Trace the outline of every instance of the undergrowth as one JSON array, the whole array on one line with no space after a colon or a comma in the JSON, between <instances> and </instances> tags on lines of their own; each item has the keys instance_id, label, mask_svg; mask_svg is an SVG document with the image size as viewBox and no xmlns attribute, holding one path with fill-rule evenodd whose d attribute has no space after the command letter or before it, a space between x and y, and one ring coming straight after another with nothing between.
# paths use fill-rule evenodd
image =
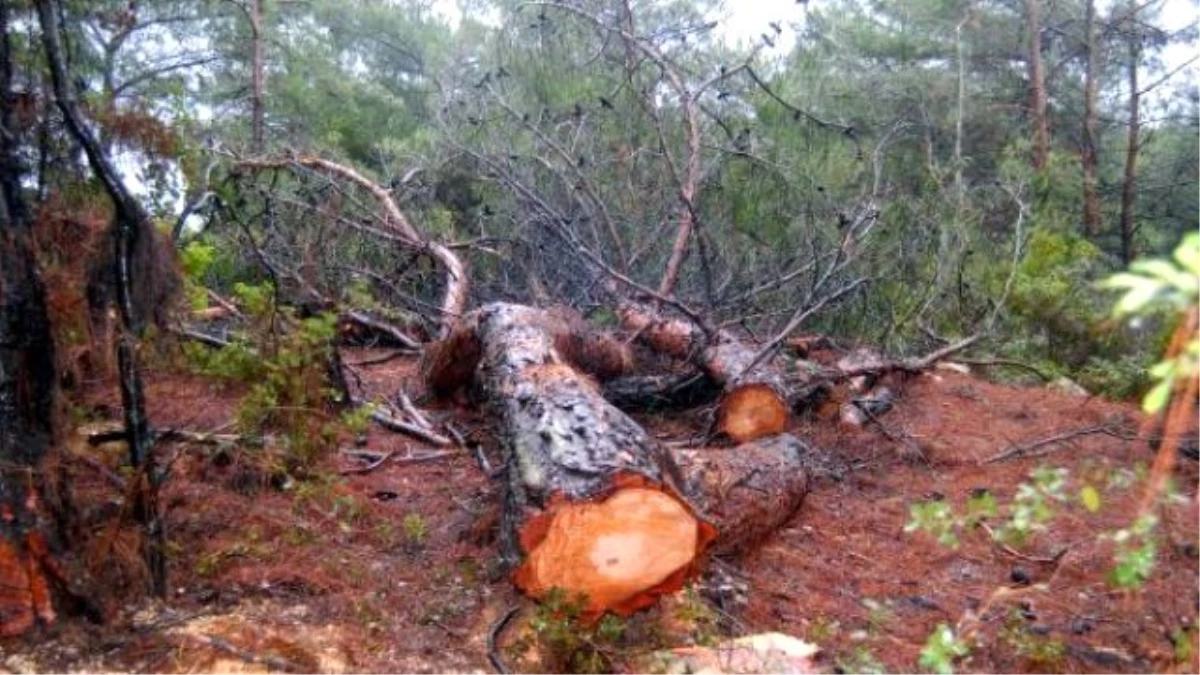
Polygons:
<instances>
[{"instance_id":1,"label":"undergrowth","mask_svg":"<svg viewBox=\"0 0 1200 675\"><path fill-rule=\"evenodd\" d=\"M319 457L334 447L342 433L362 433L367 423L367 410L340 411L342 394L330 382L331 363L338 325L336 313L326 312L301 317L295 308L277 304L275 288L270 282L256 284L234 283L234 300L246 316L247 328L231 337L226 346L218 348L191 342L181 345L188 369L218 380L247 384L250 388L237 407L236 422L239 432L273 441L262 445L277 452L287 472L305 473ZM182 264L186 274L185 293L194 305L205 302L203 287L198 282L215 262L214 253L203 243L193 243L183 251Z\"/></svg>"}]
</instances>

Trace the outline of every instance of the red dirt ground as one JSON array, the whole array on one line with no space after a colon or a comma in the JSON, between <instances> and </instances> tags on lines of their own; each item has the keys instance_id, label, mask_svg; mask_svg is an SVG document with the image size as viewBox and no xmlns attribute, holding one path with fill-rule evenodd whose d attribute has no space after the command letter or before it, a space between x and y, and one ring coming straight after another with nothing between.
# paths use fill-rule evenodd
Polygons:
<instances>
[{"instance_id":1,"label":"red dirt ground","mask_svg":"<svg viewBox=\"0 0 1200 675\"><path fill-rule=\"evenodd\" d=\"M820 667L828 671L914 672L925 640L941 622L971 636L972 650L955 667L970 672L1091 672L1194 671L1198 592L1196 463L1185 459L1176 480L1182 495L1162 506L1157 568L1138 591L1116 591L1105 582L1114 544L1101 536L1131 524L1154 453L1143 444L1100 433L1043 448L1046 456L980 463L1006 448L1104 422L1135 430L1141 420L1136 407L1037 388L1015 388L940 369L899 383L896 407L880 419L885 428L847 428L816 414L797 420L792 431L817 447L819 470L802 509L777 535L748 557L713 564L733 589L710 601L730 635L779 630L821 646ZM283 670L342 672L488 672L487 637L490 627L519 598L497 573L494 528L499 489L467 452L423 463L389 462L368 474L339 477L339 469L362 465L346 454L323 459L313 479L275 485L253 461L254 450L168 443L163 456L180 453L165 493L171 557L171 597L164 603L144 600L111 606L105 626L70 618L36 642L0 644L0 663L11 671L248 672ZM985 488L1004 506L1039 465L1067 468L1066 496L1049 526L1014 551L1004 551L979 530L960 532L960 547L942 547L926 533L905 533L910 504L939 498L960 509L974 491ZM132 597L143 579L130 537L110 525L120 497L94 470L72 466L85 527L91 527L93 573L112 584L113 597ZM207 431L229 426L241 391L192 376L151 372L147 398L155 426ZM481 446L498 467L497 442L485 416L464 406L417 401ZM413 359L356 368L367 392L420 391ZM653 432L666 439L683 439L705 427L704 411L637 416ZM436 451L417 441L374 427L364 449L409 455ZM93 409L115 416L115 387L98 385ZM1076 497L1085 484L1100 489L1100 511L1091 514ZM384 352L349 349L344 359L352 363ZM1055 565L1020 558L1048 558L1065 549Z\"/></svg>"}]
</instances>

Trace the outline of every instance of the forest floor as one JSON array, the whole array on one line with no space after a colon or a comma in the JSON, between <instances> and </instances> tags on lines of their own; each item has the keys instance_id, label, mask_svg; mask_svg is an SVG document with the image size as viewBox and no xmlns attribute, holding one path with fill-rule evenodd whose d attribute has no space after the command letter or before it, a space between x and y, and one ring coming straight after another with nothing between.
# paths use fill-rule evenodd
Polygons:
<instances>
[{"instance_id":1,"label":"forest floor","mask_svg":"<svg viewBox=\"0 0 1200 675\"><path fill-rule=\"evenodd\" d=\"M1109 533L1131 526L1154 451L1122 436L1136 432L1142 418L1136 406L1035 387L1006 386L941 368L900 382L896 406L875 425L847 428L819 410L798 419L792 431L818 449L823 467L795 518L746 558L711 562L709 606L715 619L709 637L779 631L820 646L816 666L826 672L916 672L922 648L939 623L955 627L971 641L970 653L955 664L960 671L1136 672L1195 669L1198 586L1196 461L1183 459L1176 475L1180 494L1166 503L1158 533L1157 566L1142 588L1116 591L1105 581L1115 553ZM100 626L77 618L63 621L34 643L0 644L0 664L12 671L257 672L288 670L335 672L489 672L488 635L501 616L521 601L498 570L494 533L501 482L484 474L472 453L463 450L417 462L402 459L442 451L373 426L361 449L396 455L370 472L342 476L341 471L365 465L349 453L325 457L307 481L272 486L247 450L165 443L165 457L180 451L164 496L170 544L171 590L167 602L145 600L110 608L111 620ZM1001 528L1018 489L1038 466L1066 468L1066 481L1047 528L1006 550L980 529L961 529L957 548L941 545L927 532L905 532L912 504L943 500L960 513L986 490L1001 508L991 526ZM147 395L153 425L205 431L228 426L243 390L194 376L151 371ZM88 559L119 597L142 583L133 539L112 527L95 535ZM425 402L436 419L449 419L499 467L497 442L486 416L464 404ZM86 466L72 468L84 522L111 522L119 493ZM409 357L355 368L368 392L420 391L416 362ZM663 440L685 440L707 426L704 410L635 416ZM1015 446L1100 425L1119 431L1095 433L1040 447L1041 456L984 461ZM97 417L117 417L116 386L98 382L87 412ZM530 623L527 609L502 633L499 653L516 671L520 655L511 645ZM630 644L605 653L611 668L646 645ZM381 350L346 350L349 364L386 353ZM1090 485L1100 497L1086 506L1078 496Z\"/></svg>"}]
</instances>

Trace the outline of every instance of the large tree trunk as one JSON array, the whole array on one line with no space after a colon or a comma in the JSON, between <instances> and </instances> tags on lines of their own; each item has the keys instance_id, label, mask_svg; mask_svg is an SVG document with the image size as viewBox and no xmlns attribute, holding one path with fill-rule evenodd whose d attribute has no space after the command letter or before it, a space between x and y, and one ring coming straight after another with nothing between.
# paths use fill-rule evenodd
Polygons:
<instances>
[{"instance_id":1,"label":"large tree trunk","mask_svg":"<svg viewBox=\"0 0 1200 675\"><path fill-rule=\"evenodd\" d=\"M649 605L661 593L677 589L692 572L715 535L715 529L696 514L681 493L673 460L631 419L603 399L593 381L570 366L555 347L553 333L545 327L551 320L541 311L517 305L495 304L486 306L471 318L482 350L478 380L502 428L509 469L508 491L504 509L504 537L511 554L517 546L524 558L514 573L514 582L526 593L539 598L554 588L586 595L589 613L609 611L628 613Z\"/></svg>"},{"instance_id":2,"label":"large tree trunk","mask_svg":"<svg viewBox=\"0 0 1200 675\"><path fill-rule=\"evenodd\" d=\"M1140 44L1136 35L1131 37L1129 47L1128 84L1130 91L1128 133L1120 218L1121 255L1123 264L1127 266L1132 261L1136 254L1134 247L1135 224L1134 220L1136 196L1137 166L1140 138L1140 96L1138 80L1138 69L1141 52Z\"/></svg>"},{"instance_id":3,"label":"large tree trunk","mask_svg":"<svg viewBox=\"0 0 1200 675\"><path fill-rule=\"evenodd\" d=\"M719 331L711 341L699 327L690 321L660 318L644 308L626 304L620 311L622 325L637 332L641 340L656 351L693 362L723 391L717 410L716 429L736 442L750 441L784 432L790 420L790 407L783 375L774 364L767 362L750 367L757 356L757 351L727 331Z\"/></svg>"},{"instance_id":4,"label":"large tree trunk","mask_svg":"<svg viewBox=\"0 0 1200 675\"><path fill-rule=\"evenodd\" d=\"M1093 238L1101 232L1101 221L1098 188L1098 162L1097 158L1098 120L1096 105L1098 76L1096 72L1097 62L1095 31L1095 0L1085 0L1085 56L1086 60L1084 102L1084 120L1082 132L1082 144L1080 156L1083 175L1083 208L1082 221L1084 233Z\"/></svg>"},{"instance_id":5,"label":"large tree trunk","mask_svg":"<svg viewBox=\"0 0 1200 675\"><path fill-rule=\"evenodd\" d=\"M681 454L684 469L636 423L602 397L596 384L585 372L608 360L581 358L576 348L581 343L604 349L614 348L604 336L564 338L563 331L570 324L554 313L510 304L491 304L475 312L436 348L425 369L431 386L446 391L472 373L501 427L509 474L501 533L507 556L521 560L514 573L514 583L530 596L541 597L555 589L586 597L588 616L610 611L625 615L653 603L659 595L676 589L699 568L706 550L739 554L775 529L798 509L807 487L800 443L789 436L731 449L703 449ZM693 505L698 504L712 515L712 521ZM585 327L575 324L570 328L578 334Z\"/></svg>"},{"instance_id":6,"label":"large tree trunk","mask_svg":"<svg viewBox=\"0 0 1200 675\"><path fill-rule=\"evenodd\" d=\"M44 460L52 445L55 390L54 352L46 306L45 290L37 273L33 250L30 215L22 194L17 129L13 119L12 63L7 2L0 5L0 129L11 130L0 133L0 272L0 460L5 468L0 473L0 622L0 637L20 635L40 622L50 623L55 615L49 592L54 568L46 544L50 529L37 499L44 475Z\"/></svg>"},{"instance_id":7,"label":"large tree trunk","mask_svg":"<svg viewBox=\"0 0 1200 675\"><path fill-rule=\"evenodd\" d=\"M1025 0L1029 34L1028 65L1030 118L1033 134L1033 153L1032 164L1035 169L1040 170L1046 166L1049 153L1049 136L1045 82L1044 63L1042 55L1041 18L1041 0Z\"/></svg>"}]
</instances>

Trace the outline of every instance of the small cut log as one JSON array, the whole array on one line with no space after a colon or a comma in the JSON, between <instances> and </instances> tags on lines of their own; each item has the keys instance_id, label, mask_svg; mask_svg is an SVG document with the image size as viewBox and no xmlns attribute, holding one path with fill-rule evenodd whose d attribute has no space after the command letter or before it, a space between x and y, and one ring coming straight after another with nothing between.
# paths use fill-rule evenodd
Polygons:
<instances>
[{"instance_id":1,"label":"small cut log","mask_svg":"<svg viewBox=\"0 0 1200 675\"><path fill-rule=\"evenodd\" d=\"M762 362L749 369L757 355L755 350L728 331L718 331L710 340L700 328L690 321L660 318L645 308L627 305L619 310L623 326L638 333L640 339L654 351L694 362L723 392L717 409L716 430L740 444L784 432L790 420L790 406L782 372L772 363Z\"/></svg>"},{"instance_id":2,"label":"small cut log","mask_svg":"<svg viewBox=\"0 0 1200 675\"><path fill-rule=\"evenodd\" d=\"M594 617L606 611L626 615L654 603L659 595L678 589L694 573L717 532L681 494L674 461L638 424L605 400L594 380L573 367L557 346L554 317L544 311L511 304L490 304L471 314L449 339L479 348L477 382L499 423L509 468L501 538L509 554L521 557L512 579L525 594L540 598L554 589L586 597L586 613Z\"/></svg>"},{"instance_id":3,"label":"small cut log","mask_svg":"<svg viewBox=\"0 0 1200 675\"><path fill-rule=\"evenodd\" d=\"M693 504L718 527L719 534L711 550L716 555L741 555L751 550L789 520L799 509L808 490L808 475L804 465L813 452L807 444L790 434L781 434L726 448L705 448L676 450L674 456L683 473L689 494L695 496Z\"/></svg>"}]
</instances>

